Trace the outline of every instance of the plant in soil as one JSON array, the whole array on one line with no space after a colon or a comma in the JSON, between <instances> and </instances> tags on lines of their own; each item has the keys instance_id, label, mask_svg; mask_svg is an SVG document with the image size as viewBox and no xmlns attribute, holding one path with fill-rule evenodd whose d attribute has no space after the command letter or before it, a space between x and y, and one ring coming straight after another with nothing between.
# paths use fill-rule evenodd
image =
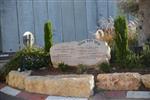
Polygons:
<instances>
[{"instance_id":1,"label":"plant in soil","mask_svg":"<svg viewBox=\"0 0 150 100\"><path fill-rule=\"evenodd\" d=\"M147 44L146 46L145 44L144 49L142 53L142 55L140 59L141 63L144 67L150 67L150 48Z\"/></svg>"},{"instance_id":2,"label":"plant in soil","mask_svg":"<svg viewBox=\"0 0 150 100\"><path fill-rule=\"evenodd\" d=\"M62 72L66 72L68 70L69 66L66 64L62 62L61 64L60 62L58 66L59 68Z\"/></svg>"},{"instance_id":3,"label":"plant in soil","mask_svg":"<svg viewBox=\"0 0 150 100\"><path fill-rule=\"evenodd\" d=\"M44 33L45 31L44 36L44 42L45 40L44 44L45 42L45 48L44 46L45 52L48 52L49 54L49 51L53 44L53 38L52 27L52 23L49 21L45 23L44 28Z\"/></svg>"},{"instance_id":4,"label":"plant in soil","mask_svg":"<svg viewBox=\"0 0 150 100\"><path fill-rule=\"evenodd\" d=\"M82 64L79 64L77 69L77 73L80 74L86 73L87 69L87 66Z\"/></svg>"},{"instance_id":5,"label":"plant in soil","mask_svg":"<svg viewBox=\"0 0 150 100\"><path fill-rule=\"evenodd\" d=\"M111 72L112 68L108 62L104 62L102 63L97 66L100 72L102 71L103 72L107 73Z\"/></svg>"},{"instance_id":6,"label":"plant in soil","mask_svg":"<svg viewBox=\"0 0 150 100\"><path fill-rule=\"evenodd\" d=\"M0 75L1 79L3 79L4 80L7 74L12 70L16 70L20 69L20 71L28 70L32 70L39 69L43 67L48 67L50 64L50 58L48 53L45 53L44 49L35 47L27 47L29 48L25 48L17 52L11 60L5 65L4 66L2 70L0 70Z\"/></svg>"}]
</instances>

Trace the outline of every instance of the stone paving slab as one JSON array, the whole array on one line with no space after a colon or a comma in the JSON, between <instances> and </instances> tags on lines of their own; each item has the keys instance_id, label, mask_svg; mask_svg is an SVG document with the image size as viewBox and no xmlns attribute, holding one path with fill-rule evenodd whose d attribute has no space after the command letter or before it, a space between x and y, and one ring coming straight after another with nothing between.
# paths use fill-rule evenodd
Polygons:
<instances>
[{"instance_id":1,"label":"stone paving slab","mask_svg":"<svg viewBox=\"0 0 150 100\"><path fill-rule=\"evenodd\" d=\"M104 91L100 92L94 95L92 99L90 100L150 100L150 96L148 95L150 95L150 91Z\"/></svg>"},{"instance_id":2,"label":"stone paving slab","mask_svg":"<svg viewBox=\"0 0 150 100\"><path fill-rule=\"evenodd\" d=\"M5 84L1 83L0 84L0 89L6 86Z\"/></svg>"},{"instance_id":3,"label":"stone paving slab","mask_svg":"<svg viewBox=\"0 0 150 100\"><path fill-rule=\"evenodd\" d=\"M117 100L117 98L121 99L126 98L126 95L127 91L104 91L104 96L108 98L116 98Z\"/></svg>"},{"instance_id":4,"label":"stone paving slab","mask_svg":"<svg viewBox=\"0 0 150 100\"><path fill-rule=\"evenodd\" d=\"M3 98L2 100L6 100L4 98L9 98L16 97L16 99L14 98L11 100L18 100L18 98L24 99L27 100L150 100L150 91L101 91L98 93L97 93L93 96L89 98L82 98L68 97L54 96L50 96L42 94L32 93L27 92L16 89L13 88L8 86L5 84L0 83L0 94L2 94L4 95L0 95L0 99L1 100L1 98Z\"/></svg>"},{"instance_id":5,"label":"stone paving slab","mask_svg":"<svg viewBox=\"0 0 150 100\"><path fill-rule=\"evenodd\" d=\"M14 89L8 86L3 87L1 90L0 88L0 92L6 93L6 94L10 95L15 96L21 92L22 91L20 91L16 89Z\"/></svg>"},{"instance_id":6,"label":"stone paving slab","mask_svg":"<svg viewBox=\"0 0 150 100\"><path fill-rule=\"evenodd\" d=\"M24 92L23 90L21 93L17 94L16 98L17 97L18 97L22 98L26 100L44 100L49 96L40 94L26 92Z\"/></svg>"},{"instance_id":7,"label":"stone paving slab","mask_svg":"<svg viewBox=\"0 0 150 100\"><path fill-rule=\"evenodd\" d=\"M24 100L24 99L12 96L8 95L4 93L0 92L0 100Z\"/></svg>"},{"instance_id":8,"label":"stone paving slab","mask_svg":"<svg viewBox=\"0 0 150 100\"><path fill-rule=\"evenodd\" d=\"M139 98L150 99L150 91L128 91L127 94L127 98L135 98L135 99Z\"/></svg>"},{"instance_id":9,"label":"stone paving slab","mask_svg":"<svg viewBox=\"0 0 150 100\"><path fill-rule=\"evenodd\" d=\"M88 98L81 98L69 97L62 97L58 96L60 97L56 96L49 96L44 100L88 100Z\"/></svg>"}]
</instances>

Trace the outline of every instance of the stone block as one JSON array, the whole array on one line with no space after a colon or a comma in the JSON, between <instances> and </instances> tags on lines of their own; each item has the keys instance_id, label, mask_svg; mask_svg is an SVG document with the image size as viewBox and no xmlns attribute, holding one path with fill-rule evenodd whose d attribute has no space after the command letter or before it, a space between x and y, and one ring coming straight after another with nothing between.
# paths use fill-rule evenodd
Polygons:
<instances>
[{"instance_id":1,"label":"stone block","mask_svg":"<svg viewBox=\"0 0 150 100\"><path fill-rule=\"evenodd\" d=\"M12 71L10 72L9 73L6 79L7 84L13 87L19 88L20 89L24 89L24 82L25 78L31 74L31 71L24 72Z\"/></svg>"},{"instance_id":2,"label":"stone block","mask_svg":"<svg viewBox=\"0 0 150 100\"><path fill-rule=\"evenodd\" d=\"M93 94L94 82L94 76L92 75L56 75L54 76L31 76L26 78L25 81L25 90L30 92L37 93L45 94L55 96L63 96L80 97L88 97L92 95Z\"/></svg>"},{"instance_id":3,"label":"stone block","mask_svg":"<svg viewBox=\"0 0 150 100\"><path fill-rule=\"evenodd\" d=\"M150 89L150 74L146 74L141 76L142 82L143 83L145 87Z\"/></svg>"},{"instance_id":4,"label":"stone block","mask_svg":"<svg viewBox=\"0 0 150 100\"><path fill-rule=\"evenodd\" d=\"M106 90L138 90L141 84L141 77L140 77L141 75L137 73L114 73L110 74L100 74L97 76L97 80L98 82L96 84L98 88Z\"/></svg>"}]
</instances>

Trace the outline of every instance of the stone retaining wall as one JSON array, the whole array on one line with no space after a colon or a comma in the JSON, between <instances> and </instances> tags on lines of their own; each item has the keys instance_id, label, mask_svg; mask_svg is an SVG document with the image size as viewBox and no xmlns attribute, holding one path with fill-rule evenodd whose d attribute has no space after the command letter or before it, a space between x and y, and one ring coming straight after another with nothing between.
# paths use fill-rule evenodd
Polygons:
<instances>
[{"instance_id":1,"label":"stone retaining wall","mask_svg":"<svg viewBox=\"0 0 150 100\"><path fill-rule=\"evenodd\" d=\"M54 75L44 76L29 76L29 73L23 72L12 71L8 74L7 81L8 85L21 89L25 89L26 91L34 93L38 93L50 95L59 96L65 96L82 97L91 97L89 96L93 95L94 81L94 76L92 75L58 75L52 76Z\"/></svg>"},{"instance_id":2,"label":"stone retaining wall","mask_svg":"<svg viewBox=\"0 0 150 100\"><path fill-rule=\"evenodd\" d=\"M108 90L138 90L141 85L141 77L140 77L141 75L137 73L115 73L111 74L99 74L97 77L98 82L97 83L97 87L101 89Z\"/></svg>"},{"instance_id":3,"label":"stone retaining wall","mask_svg":"<svg viewBox=\"0 0 150 100\"><path fill-rule=\"evenodd\" d=\"M145 74L147 75L142 75L141 80L142 78L142 83L143 83L145 87L150 89L150 74Z\"/></svg>"},{"instance_id":4,"label":"stone retaining wall","mask_svg":"<svg viewBox=\"0 0 150 100\"><path fill-rule=\"evenodd\" d=\"M30 76L31 71L25 72L12 71L8 74L7 79L7 81L6 81L10 86L15 87L20 89L24 89L29 92L45 94L49 95L60 96L65 96L84 97L88 97L92 95L93 94L94 82L94 76L92 75L58 75L52 76L54 75L44 76ZM141 75L137 73L111 73L109 74L100 74L97 76L96 85L98 89L109 90L138 90L141 85L142 81L146 88L150 88L150 74L145 75Z\"/></svg>"},{"instance_id":5,"label":"stone retaining wall","mask_svg":"<svg viewBox=\"0 0 150 100\"><path fill-rule=\"evenodd\" d=\"M31 71L25 72L11 71L10 73L9 71L8 77L7 75L6 81L8 84L9 85L13 87L19 88L20 89L24 89L24 84L25 86L24 82L25 78L29 76L31 73Z\"/></svg>"}]
</instances>

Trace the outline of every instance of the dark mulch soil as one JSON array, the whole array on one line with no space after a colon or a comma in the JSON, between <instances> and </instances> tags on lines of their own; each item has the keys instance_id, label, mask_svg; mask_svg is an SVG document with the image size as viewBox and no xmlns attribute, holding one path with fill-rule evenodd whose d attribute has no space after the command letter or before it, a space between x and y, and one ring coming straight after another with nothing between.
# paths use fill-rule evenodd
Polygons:
<instances>
[{"instance_id":1,"label":"dark mulch soil","mask_svg":"<svg viewBox=\"0 0 150 100\"><path fill-rule=\"evenodd\" d=\"M145 67L147 68L141 68L127 69L121 69L114 71L111 72L116 72L120 73L125 72L132 72L139 73L143 75L144 74L150 74L150 67Z\"/></svg>"},{"instance_id":2,"label":"dark mulch soil","mask_svg":"<svg viewBox=\"0 0 150 100\"><path fill-rule=\"evenodd\" d=\"M43 68L39 70L32 70L31 76L32 75L38 75L42 76L49 75L55 75L68 74L80 74L78 73L77 73L77 69L78 68L74 67L67 68L65 72L61 71L59 68L55 68L49 67L51 68ZM82 74L91 74L96 75L100 72L99 71L94 69L95 68L91 68L87 69L87 71L83 73L79 73Z\"/></svg>"},{"instance_id":3,"label":"dark mulch soil","mask_svg":"<svg viewBox=\"0 0 150 100\"><path fill-rule=\"evenodd\" d=\"M82 73L78 73L77 71L77 67L71 67L67 68L65 72L62 71L58 68L48 67L43 68L38 70L32 70L31 76L32 75L39 75L43 76L48 75L54 75L69 74L93 74L95 77L97 74L104 73L106 72L100 71L94 68L90 68L85 71L87 72ZM144 74L150 74L150 67L145 67L143 68L137 68L131 69L127 69L121 68L123 69L117 69L117 67L114 71L113 69L113 67L111 71L111 72L108 73L115 73L130 72L134 72L139 73L143 75Z\"/></svg>"},{"instance_id":4,"label":"dark mulch soil","mask_svg":"<svg viewBox=\"0 0 150 100\"><path fill-rule=\"evenodd\" d=\"M66 72L62 72L60 69L56 68L42 68L44 69L36 70L32 70L31 76L32 75L38 75L42 76L47 75L54 75L67 74L71 74L72 73L73 75L74 71L73 69L69 71L67 70Z\"/></svg>"}]
</instances>

